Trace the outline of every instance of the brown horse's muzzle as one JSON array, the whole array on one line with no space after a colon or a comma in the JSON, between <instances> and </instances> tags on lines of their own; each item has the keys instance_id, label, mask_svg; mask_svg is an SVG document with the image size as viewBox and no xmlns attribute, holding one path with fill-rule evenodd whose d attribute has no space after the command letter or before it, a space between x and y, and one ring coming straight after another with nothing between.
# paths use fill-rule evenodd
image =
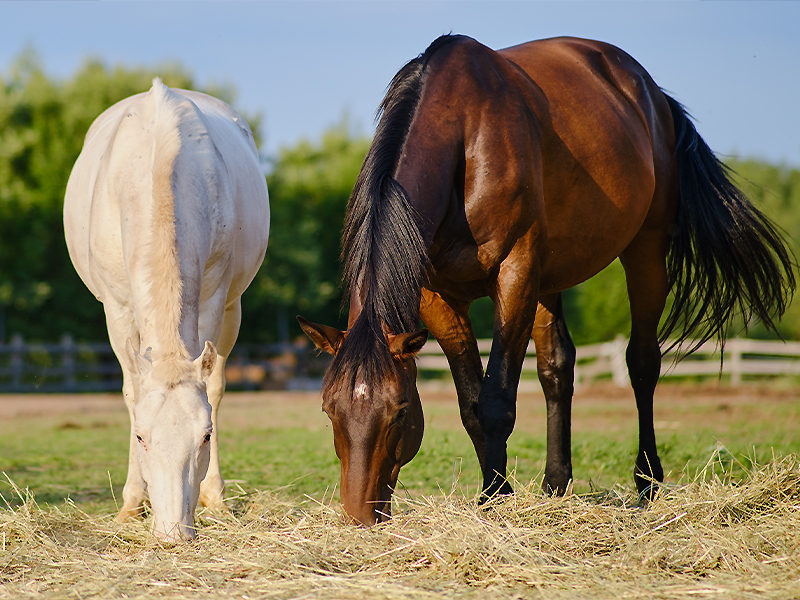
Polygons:
<instances>
[{"instance_id":1,"label":"brown horse's muzzle","mask_svg":"<svg viewBox=\"0 0 800 600\"><path fill-rule=\"evenodd\" d=\"M352 503L343 501L344 515L345 519L357 525L370 526L387 521L391 518L391 497L387 500L380 500Z\"/></svg>"},{"instance_id":2,"label":"brown horse's muzzle","mask_svg":"<svg viewBox=\"0 0 800 600\"><path fill-rule=\"evenodd\" d=\"M341 501L347 515L355 523L370 526L388 520L391 516L391 498L400 468L400 464L392 464L384 451L383 456L373 456L366 460L351 456L346 457L341 462Z\"/></svg>"},{"instance_id":3,"label":"brown horse's muzzle","mask_svg":"<svg viewBox=\"0 0 800 600\"><path fill-rule=\"evenodd\" d=\"M421 445L424 428L424 419L421 404L415 387L414 393L406 409L406 415L402 422L393 424L384 424L368 438L374 440L384 440L383 443L370 442L357 445L352 444L345 449L340 444L341 478L341 499L346 513L355 521L367 526L386 521L391 517L392 495L398 480L401 467L411 461L417 453ZM370 448L365 454L361 454L365 448Z\"/></svg>"}]
</instances>

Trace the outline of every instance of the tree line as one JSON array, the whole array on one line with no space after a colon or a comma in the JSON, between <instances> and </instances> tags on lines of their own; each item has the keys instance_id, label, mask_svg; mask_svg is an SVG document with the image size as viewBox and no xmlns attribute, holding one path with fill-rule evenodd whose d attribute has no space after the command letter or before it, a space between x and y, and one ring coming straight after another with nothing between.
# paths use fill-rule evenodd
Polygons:
<instances>
[{"instance_id":1,"label":"tree line","mask_svg":"<svg viewBox=\"0 0 800 600\"><path fill-rule=\"evenodd\" d=\"M23 52L0 78L0 342L16 332L30 340L53 341L70 332L77 340L94 341L108 339L102 307L80 281L69 260L63 234L62 208L65 186L90 124L102 111L123 98L149 89L156 74L169 86L204 91L236 106L235 92L231 87L199 88L189 73L179 65L164 65L157 69L109 67L99 60L89 60L66 82L48 78L32 50ZM290 340L301 334L293 316L300 314L313 321L345 327L347 318L341 310L339 240L346 204L371 140L354 132L345 119L313 140L303 140L265 159L271 207L271 232L266 258L254 282L243 296L243 324L239 339L243 342L266 342ZM628 333L630 326L624 275L618 260L595 277L564 294L568 324L577 345L603 341ZM800 170L755 160L728 160L753 202L784 230L796 255L800 255ZM491 337L493 314L491 300L477 301L470 312L478 337ZM800 302L794 302L781 323L780 334L786 339L800 339ZM260 115L245 115L259 144L262 135ZM756 323L748 333L754 337L768 337L768 333ZM742 327L741 320L732 324L733 334Z\"/></svg>"}]
</instances>

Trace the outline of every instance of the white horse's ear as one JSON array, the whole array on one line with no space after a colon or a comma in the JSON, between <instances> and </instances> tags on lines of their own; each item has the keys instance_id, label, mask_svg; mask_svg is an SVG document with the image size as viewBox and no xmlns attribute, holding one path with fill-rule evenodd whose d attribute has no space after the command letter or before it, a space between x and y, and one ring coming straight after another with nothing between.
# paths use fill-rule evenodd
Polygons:
<instances>
[{"instance_id":1,"label":"white horse's ear","mask_svg":"<svg viewBox=\"0 0 800 600\"><path fill-rule=\"evenodd\" d=\"M202 381L207 381L211 374L216 364L218 354L214 346L210 341L206 341L203 351L199 357L195 359L194 364L199 376Z\"/></svg>"},{"instance_id":2,"label":"white horse's ear","mask_svg":"<svg viewBox=\"0 0 800 600\"><path fill-rule=\"evenodd\" d=\"M152 366L152 362L149 357L150 351L149 347L144 357L134 348L130 337L128 338L126 344L126 352L128 360L128 366L132 373L140 375L147 373Z\"/></svg>"}]
</instances>

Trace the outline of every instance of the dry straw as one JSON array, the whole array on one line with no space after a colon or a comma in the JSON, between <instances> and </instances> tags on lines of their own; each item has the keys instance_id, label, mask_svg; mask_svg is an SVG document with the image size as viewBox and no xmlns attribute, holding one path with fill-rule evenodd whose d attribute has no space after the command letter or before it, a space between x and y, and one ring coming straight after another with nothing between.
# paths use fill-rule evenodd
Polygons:
<instances>
[{"instance_id":1,"label":"dry straw","mask_svg":"<svg viewBox=\"0 0 800 600\"><path fill-rule=\"evenodd\" d=\"M398 499L391 522L369 529L342 524L336 505L267 492L241 496L232 514L199 516L200 537L193 543L166 548L148 533L146 521L117 526L110 515L88 515L68 501L63 507L39 507L30 494L16 489L23 504L0 511L0 598L303 598L360 599L539 598L800 598L800 467L797 456L787 456L750 470L738 483L718 474L712 462L690 482L663 488L656 499L643 508L630 488L617 487L593 495L543 498L536 483L517 487L517 495L493 502L487 510L457 492L414 500Z\"/></svg>"}]
</instances>

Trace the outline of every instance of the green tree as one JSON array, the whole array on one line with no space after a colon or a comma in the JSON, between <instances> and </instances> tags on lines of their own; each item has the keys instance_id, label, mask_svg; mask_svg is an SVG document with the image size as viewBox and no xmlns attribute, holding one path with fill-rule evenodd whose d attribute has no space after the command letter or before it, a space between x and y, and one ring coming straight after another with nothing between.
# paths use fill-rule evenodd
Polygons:
<instances>
[{"instance_id":1,"label":"green tree","mask_svg":"<svg viewBox=\"0 0 800 600\"><path fill-rule=\"evenodd\" d=\"M782 232L796 259L800 256L800 170L784 165L775 165L761 161L751 159L727 161L729 165L735 172L735 180L756 206L772 220ZM800 299L796 296L778 326L778 335L784 339L800 339ZM776 334L768 330L761 323L752 323L747 332L747 337L770 339L776 338ZM731 334L743 335L744 326L741 318L737 318L731 326ZM800 280L800 274L796 270L795 274Z\"/></svg>"},{"instance_id":2,"label":"green tree","mask_svg":"<svg viewBox=\"0 0 800 600\"><path fill-rule=\"evenodd\" d=\"M318 142L302 141L295 146L282 149L268 178L271 212L270 238L265 261L256 279L243 297L243 322L247 324L240 335L241 341L268 341L285 340L302 334L294 318L299 313L310 320L344 328L347 317L340 314L341 295L339 286L340 268L340 237L347 203L370 143L369 138L352 134L346 118L340 124L327 130Z\"/></svg>"}]
</instances>

